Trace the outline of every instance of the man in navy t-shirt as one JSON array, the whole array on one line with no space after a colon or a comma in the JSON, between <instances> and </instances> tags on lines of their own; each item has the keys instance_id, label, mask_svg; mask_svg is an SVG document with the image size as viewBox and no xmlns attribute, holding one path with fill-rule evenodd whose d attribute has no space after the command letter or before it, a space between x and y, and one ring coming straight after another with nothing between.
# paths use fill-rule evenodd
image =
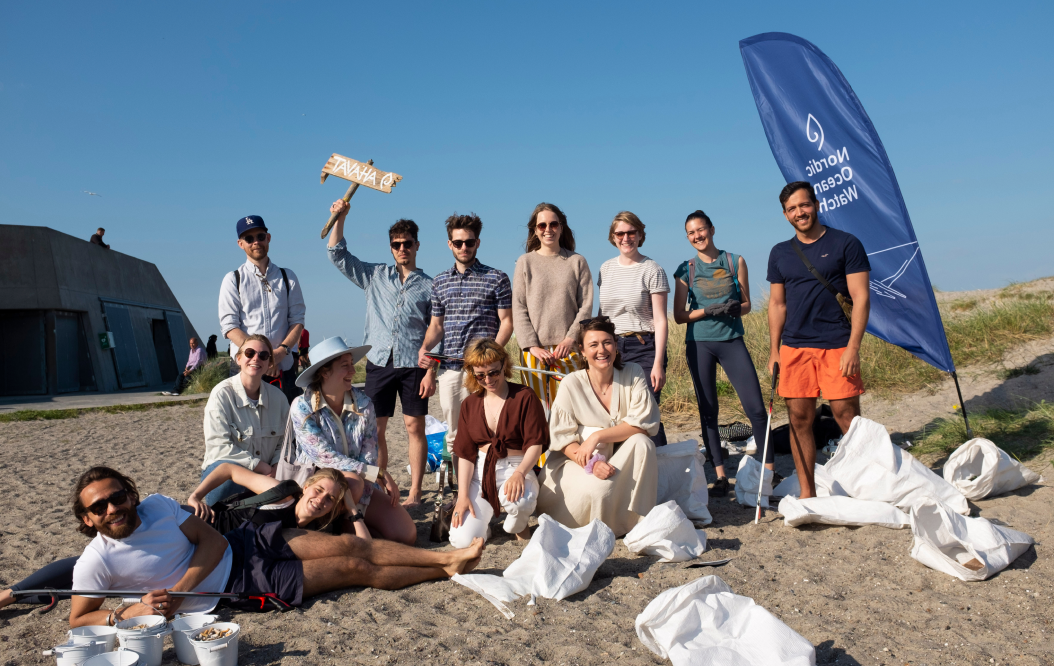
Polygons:
<instances>
[{"instance_id":1,"label":"man in navy t-shirt","mask_svg":"<svg viewBox=\"0 0 1054 666\"><path fill-rule=\"evenodd\" d=\"M791 425L791 446L801 487L801 498L815 497L814 474L816 447L812 430L817 399L821 394L830 403L833 414L843 432L847 431L854 417L860 414L859 397L864 391L860 373L859 351L869 315L869 263L863 246L854 235L819 224L817 215L818 203L810 182L798 181L785 185L779 197L785 217L795 229L795 238L775 245L770 253L767 278L771 285L768 314L770 331L770 374L777 360L780 365L779 393L786 401ZM809 270L795 246L838 294L852 298L851 324L837 297Z\"/></svg>"}]
</instances>

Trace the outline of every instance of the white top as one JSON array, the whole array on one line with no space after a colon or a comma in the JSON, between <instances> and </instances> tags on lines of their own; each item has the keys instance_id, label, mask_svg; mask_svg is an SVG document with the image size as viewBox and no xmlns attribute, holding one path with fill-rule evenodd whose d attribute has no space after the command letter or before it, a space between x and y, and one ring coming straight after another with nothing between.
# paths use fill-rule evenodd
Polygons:
<instances>
[{"instance_id":1,"label":"white top","mask_svg":"<svg viewBox=\"0 0 1054 666\"><path fill-rule=\"evenodd\" d=\"M240 286L236 286L234 272L224 275L219 296L219 318L222 337L235 328L239 328L248 335L260 333L267 336L275 348L280 343L296 324L304 324L306 309L299 280L291 269L286 268L285 272L289 282L289 291L285 286L280 269L272 260L268 263L266 275L261 274L255 264L248 260L236 270L240 276ZM280 368L287 371L292 367L293 359L290 353L282 362ZM230 343L230 354L233 359L236 354L238 347Z\"/></svg>"},{"instance_id":2,"label":"white top","mask_svg":"<svg viewBox=\"0 0 1054 666\"><path fill-rule=\"evenodd\" d=\"M666 273L656 262L642 255L642 261L626 266L619 263L619 257L611 258L601 266L598 281L601 313L610 318L616 329L617 334L632 332L655 332L651 295L659 293L668 293L670 289Z\"/></svg>"},{"instance_id":3,"label":"white top","mask_svg":"<svg viewBox=\"0 0 1054 666\"><path fill-rule=\"evenodd\" d=\"M281 390L265 381L261 383L259 401L253 401L247 397L239 374L219 382L211 392L204 413L205 449L202 470L219 461L234 463L253 471L261 460L273 465L277 464L289 411L289 403Z\"/></svg>"},{"instance_id":4,"label":"white top","mask_svg":"<svg viewBox=\"0 0 1054 666\"><path fill-rule=\"evenodd\" d=\"M99 534L92 540L76 563L73 574L73 588L83 590L141 590L146 591L172 588L186 573L195 548L179 528L190 515L174 500L157 493L145 498L137 508L141 524L128 538L117 540ZM209 575L194 591L201 592L223 592L231 570L233 555L229 544L221 561ZM211 611L219 600L214 598L186 598L179 610L185 613L201 613Z\"/></svg>"}]
</instances>

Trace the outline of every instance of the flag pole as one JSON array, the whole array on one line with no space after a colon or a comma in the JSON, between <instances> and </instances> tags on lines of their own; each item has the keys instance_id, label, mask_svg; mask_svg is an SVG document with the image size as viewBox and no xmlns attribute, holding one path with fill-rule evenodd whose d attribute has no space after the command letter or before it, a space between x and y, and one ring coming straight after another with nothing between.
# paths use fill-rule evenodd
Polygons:
<instances>
[{"instance_id":1,"label":"flag pole","mask_svg":"<svg viewBox=\"0 0 1054 666\"><path fill-rule=\"evenodd\" d=\"M972 439L973 435L972 430L969 424L967 412L963 398L957 374L954 370L951 374L954 380L959 401L959 405L963 416L966 429L966 434L968 439Z\"/></svg>"}]
</instances>

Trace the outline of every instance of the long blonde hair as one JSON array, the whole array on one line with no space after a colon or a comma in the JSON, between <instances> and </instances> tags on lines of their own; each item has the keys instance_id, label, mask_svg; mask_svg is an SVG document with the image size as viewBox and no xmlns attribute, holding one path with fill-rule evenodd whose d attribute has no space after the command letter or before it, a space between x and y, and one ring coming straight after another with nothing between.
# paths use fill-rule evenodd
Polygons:
<instances>
[{"instance_id":1,"label":"long blonde hair","mask_svg":"<svg viewBox=\"0 0 1054 666\"><path fill-rule=\"evenodd\" d=\"M331 468L321 468L304 482L302 488L306 490L310 486L327 479L335 483L338 487L338 494L334 501L334 505L327 515L312 522L322 523L317 529L322 530L329 526L333 521L337 519L345 509L344 498L349 489L347 481L343 474L339 471Z\"/></svg>"}]
</instances>

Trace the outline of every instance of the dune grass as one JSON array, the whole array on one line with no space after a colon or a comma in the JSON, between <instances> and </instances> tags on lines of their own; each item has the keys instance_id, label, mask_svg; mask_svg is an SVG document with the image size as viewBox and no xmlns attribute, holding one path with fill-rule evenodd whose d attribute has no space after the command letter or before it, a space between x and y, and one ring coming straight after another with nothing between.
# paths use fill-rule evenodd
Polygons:
<instances>
[{"instance_id":1,"label":"dune grass","mask_svg":"<svg viewBox=\"0 0 1054 666\"><path fill-rule=\"evenodd\" d=\"M215 386L229 376L230 361L229 356L219 356L206 362L203 366L192 372L184 392L189 394L210 393Z\"/></svg>"},{"instance_id":2,"label":"dune grass","mask_svg":"<svg viewBox=\"0 0 1054 666\"><path fill-rule=\"evenodd\" d=\"M65 409L43 410L21 410L0 415L0 423L42 420L58 420L76 418L84 414L95 412L110 413L118 413L144 411L175 406L202 405L207 401L204 397L199 399L166 401L148 403Z\"/></svg>"},{"instance_id":3,"label":"dune grass","mask_svg":"<svg viewBox=\"0 0 1054 666\"><path fill-rule=\"evenodd\" d=\"M1022 410L989 409L969 416L973 436L987 439L1020 460L1025 461L1054 450L1054 404L1042 401ZM965 424L962 418L939 419L923 431L911 451L915 456L948 455L968 439ZM1054 458L1050 462L1054 466Z\"/></svg>"}]
</instances>

